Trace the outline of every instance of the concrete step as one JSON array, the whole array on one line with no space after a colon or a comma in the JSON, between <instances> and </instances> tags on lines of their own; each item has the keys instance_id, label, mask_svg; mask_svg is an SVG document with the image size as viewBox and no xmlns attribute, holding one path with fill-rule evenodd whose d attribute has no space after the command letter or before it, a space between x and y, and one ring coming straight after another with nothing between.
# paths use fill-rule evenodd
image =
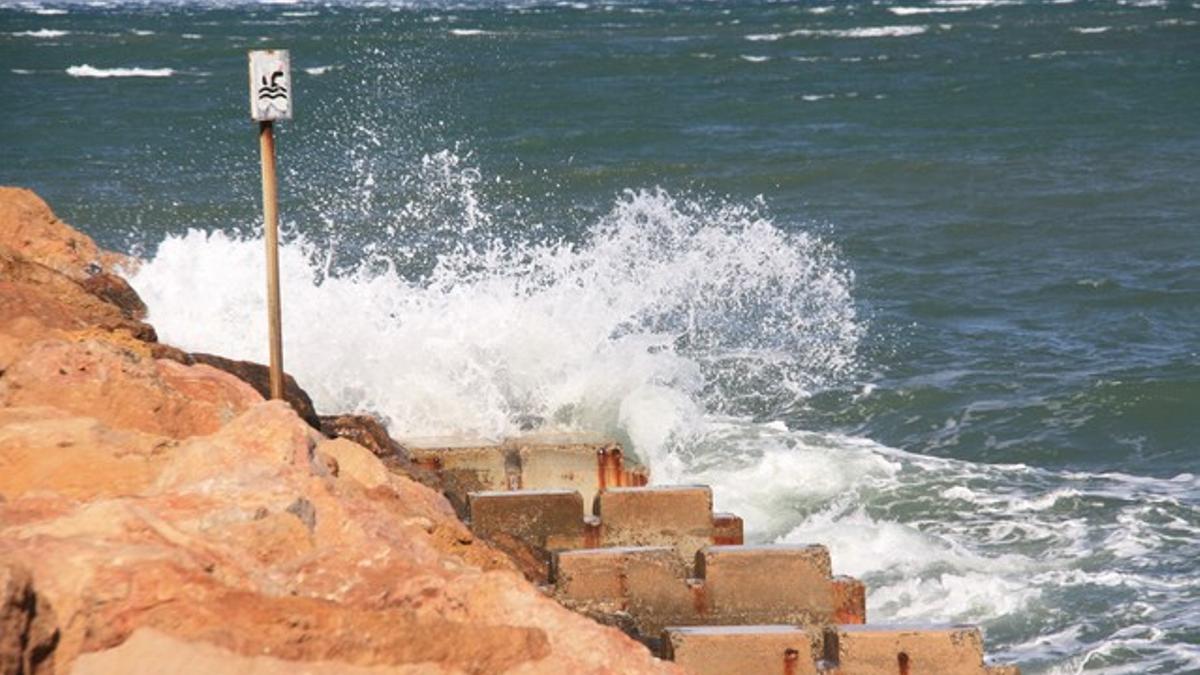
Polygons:
<instances>
[{"instance_id":1,"label":"concrete step","mask_svg":"<svg viewBox=\"0 0 1200 675\"><path fill-rule=\"evenodd\" d=\"M781 624L806 627L865 622L865 590L860 580L831 576L828 549L817 545L775 545L771 546L707 546L696 553L694 565L689 565L670 547L630 547L564 551L554 554L552 577L555 596L563 604L602 621L621 625L638 638L654 643L666 626Z\"/></svg>"},{"instance_id":2,"label":"concrete step","mask_svg":"<svg viewBox=\"0 0 1200 675\"><path fill-rule=\"evenodd\" d=\"M874 625L838 626L817 630L785 625L742 625L714 627L670 627L665 630L662 642L665 656L680 665L691 675L739 675L743 673L783 673L789 675L1020 675L1016 666L987 666L984 662L982 636L978 628L967 626L896 626Z\"/></svg>"},{"instance_id":3,"label":"concrete step","mask_svg":"<svg viewBox=\"0 0 1200 675\"><path fill-rule=\"evenodd\" d=\"M531 578L540 581L548 580L548 568L553 552L575 549L590 549L629 546L664 546L674 550L681 564L692 561L700 549L713 544L741 544L743 523L734 515L712 513L712 490L703 486L670 486L663 487L607 488L598 493L590 511L596 515L586 516L582 494L573 490L537 490L472 492L468 496L468 519L475 534L492 542L517 559Z\"/></svg>"},{"instance_id":4,"label":"concrete step","mask_svg":"<svg viewBox=\"0 0 1200 675\"><path fill-rule=\"evenodd\" d=\"M810 629L784 625L673 627L666 630L662 641L666 658L678 664L690 675L739 675L744 674L817 675L817 660L819 656L820 642Z\"/></svg>"},{"instance_id":5,"label":"concrete step","mask_svg":"<svg viewBox=\"0 0 1200 675\"><path fill-rule=\"evenodd\" d=\"M502 439L484 439L464 437L430 437L400 439L414 462L423 467L441 473L447 496L461 516L466 517L467 496L470 492L528 489L572 489L580 492L586 504L590 504L600 490L611 487L638 486L648 484L648 473L644 468L629 464L619 443L603 437L589 434L537 433Z\"/></svg>"}]
</instances>

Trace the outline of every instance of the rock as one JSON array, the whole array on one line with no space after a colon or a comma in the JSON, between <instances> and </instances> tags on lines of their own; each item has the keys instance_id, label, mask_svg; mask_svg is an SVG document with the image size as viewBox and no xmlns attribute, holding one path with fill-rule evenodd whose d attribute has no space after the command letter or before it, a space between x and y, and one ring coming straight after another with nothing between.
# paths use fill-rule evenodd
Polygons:
<instances>
[{"instance_id":1,"label":"rock","mask_svg":"<svg viewBox=\"0 0 1200 675\"><path fill-rule=\"evenodd\" d=\"M407 456L407 451L389 435L384 424L376 417L369 415L344 414L338 415L320 416L319 428L326 435L332 438L345 438L369 450L382 459L397 455Z\"/></svg>"},{"instance_id":2,"label":"rock","mask_svg":"<svg viewBox=\"0 0 1200 675\"><path fill-rule=\"evenodd\" d=\"M144 475L134 481L98 470L89 494L60 477L21 469L28 485L0 504L0 558L34 570L37 589L54 606L62 634L54 653L60 672L127 672L121 664L140 664L151 673L157 660L172 665L171 654L195 653L198 665L220 657L234 670L285 666L259 657L294 662L296 670L342 667L345 672L420 672L434 663L447 673L673 673L675 667L653 659L644 647L562 607L522 579L503 555L471 537L442 495L387 470L364 448L323 439L281 401L252 405L214 433L177 442L161 434L162 456L147 462L137 442L94 443L87 461L106 466L145 461ZM38 446L42 455L78 452L46 443L46 426L77 420L51 408L21 408L0 415L8 447ZM346 460L347 470L334 477L319 458L327 451ZM84 439L120 431L75 423ZM81 471L79 454L63 454L64 466ZM35 462L33 451L13 455L20 463Z\"/></svg>"},{"instance_id":3,"label":"rock","mask_svg":"<svg viewBox=\"0 0 1200 675\"><path fill-rule=\"evenodd\" d=\"M114 430L86 417L73 417L53 408L0 408L0 481L0 493L9 498L17 498L32 490L48 490L77 499L133 495L151 485L166 462L168 450L175 445L171 440L134 431Z\"/></svg>"},{"instance_id":4,"label":"rock","mask_svg":"<svg viewBox=\"0 0 1200 675\"><path fill-rule=\"evenodd\" d=\"M145 318L147 314L147 308L141 298L125 279L117 275L105 272L101 272L83 280L80 284L85 291L118 308L126 318L139 320Z\"/></svg>"},{"instance_id":5,"label":"rock","mask_svg":"<svg viewBox=\"0 0 1200 675\"><path fill-rule=\"evenodd\" d=\"M315 661L300 663L262 655L243 656L232 651L201 642L187 642L153 629L144 628L136 631L129 640L114 648L81 656L71 671L72 675L110 675L117 672L126 675L159 675L167 672L173 675L437 675L461 672L444 668L436 664L362 667L331 661Z\"/></svg>"},{"instance_id":6,"label":"rock","mask_svg":"<svg viewBox=\"0 0 1200 675\"><path fill-rule=\"evenodd\" d=\"M47 329L76 330L95 327L110 331L123 331L139 339L153 342L157 337L152 327L123 312L121 308L90 293L78 282L42 264L25 259L10 249L0 246L0 320L1 326L23 317L32 317Z\"/></svg>"},{"instance_id":7,"label":"rock","mask_svg":"<svg viewBox=\"0 0 1200 675\"><path fill-rule=\"evenodd\" d=\"M51 675L54 671L54 653L59 637L56 617L48 602L35 591L31 575L25 567L0 562L0 675Z\"/></svg>"},{"instance_id":8,"label":"rock","mask_svg":"<svg viewBox=\"0 0 1200 675\"><path fill-rule=\"evenodd\" d=\"M190 355L191 362L204 364L221 370L237 377L251 386L265 399L270 397L269 367L261 364L245 361L239 361L204 353L192 353ZM291 375L284 373L284 398L302 418L315 429L320 429L321 422L313 406L311 399Z\"/></svg>"},{"instance_id":9,"label":"rock","mask_svg":"<svg viewBox=\"0 0 1200 675\"><path fill-rule=\"evenodd\" d=\"M0 382L0 404L7 406L49 405L77 415L93 417L114 428L140 431L178 438L211 433L241 412L261 401L261 397L241 380L206 365L184 366L171 361L153 359L146 352L91 336L76 342L60 339L48 339L33 343L9 363Z\"/></svg>"},{"instance_id":10,"label":"rock","mask_svg":"<svg viewBox=\"0 0 1200 675\"><path fill-rule=\"evenodd\" d=\"M320 417L320 430L327 436L333 438L345 438L369 450L382 460L388 469L406 476L440 492L444 489L442 478L435 472L420 466L411 461L408 451L389 435L383 423L372 415L341 414Z\"/></svg>"},{"instance_id":11,"label":"rock","mask_svg":"<svg viewBox=\"0 0 1200 675\"><path fill-rule=\"evenodd\" d=\"M317 451L335 459L338 476L356 480L367 489L389 484L389 474L383 463L364 447L344 438L322 441L317 447Z\"/></svg>"},{"instance_id":12,"label":"rock","mask_svg":"<svg viewBox=\"0 0 1200 675\"><path fill-rule=\"evenodd\" d=\"M101 250L90 237L76 230L57 218L46 203L32 191L22 188L0 186L0 246L11 249L23 257L59 272L76 281L81 281L98 272L110 272L121 266L129 265L133 262L129 258Z\"/></svg>"}]
</instances>

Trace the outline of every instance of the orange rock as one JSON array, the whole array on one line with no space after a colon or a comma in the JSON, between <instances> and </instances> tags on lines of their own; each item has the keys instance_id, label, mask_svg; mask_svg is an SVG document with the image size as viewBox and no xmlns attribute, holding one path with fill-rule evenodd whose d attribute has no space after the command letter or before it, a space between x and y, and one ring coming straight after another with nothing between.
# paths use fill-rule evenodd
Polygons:
<instances>
[{"instance_id":1,"label":"orange rock","mask_svg":"<svg viewBox=\"0 0 1200 675\"><path fill-rule=\"evenodd\" d=\"M90 338L75 342L59 339L48 339L34 343L9 363L0 384L0 406L50 405L78 415L94 417L114 428L135 430L177 438L210 433L242 411L260 401L261 397L242 381L207 366L183 366L170 361L156 361L139 352L108 341Z\"/></svg>"},{"instance_id":2,"label":"orange rock","mask_svg":"<svg viewBox=\"0 0 1200 675\"><path fill-rule=\"evenodd\" d=\"M201 663L216 653L250 669L284 667L273 659L380 669L384 672L420 672L434 663L449 673L679 673L627 637L562 608L502 564L485 573L472 560L504 559L483 543L472 539L442 496L402 476L386 473L371 452L342 440L332 448L282 401L256 404L211 435L192 437L169 446L136 481L97 471L91 501L77 501L85 493L60 478L25 470L27 490L0 502L0 557L32 569L36 590L54 605L62 635L54 654L60 669L115 669L133 654L166 659L181 639ZM0 413L1 430L15 447L44 437L40 425L79 423L55 410L26 408ZM143 460L125 457L126 445L97 443L90 458L98 464ZM346 459L347 471L334 477L320 459L328 450ZM121 647L141 627L164 635L149 634ZM47 446L40 451L52 457L65 451Z\"/></svg>"},{"instance_id":3,"label":"orange rock","mask_svg":"<svg viewBox=\"0 0 1200 675\"><path fill-rule=\"evenodd\" d=\"M136 432L113 430L90 418L70 418L60 411L43 408L0 408L0 480L0 494L11 500L33 490L48 490L79 499L136 494L151 484L165 463L166 453L174 443L169 439Z\"/></svg>"},{"instance_id":4,"label":"orange rock","mask_svg":"<svg viewBox=\"0 0 1200 675\"><path fill-rule=\"evenodd\" d=\"M87 291L80 283L53 269L27 259L0 245L0 327L22 317L33 317L45 328L69 330L96 327L111 331L124 331L141 339L153 341L156 337L152 327L127 314L119 307Z\"/></svg>"},{"instance_id":5,"label":"orange rock","mask_svg":"<svg viewBox=\"0 0 1200 675\"><path fill-rule=\"evenodd\" d=\"M81 281L95 273L108 271L131 262L129 258L101 250L90 237L76 230L57 218L47 204L37 195L28 189L0 186L0 245L12 249L24 257L53 269L77 281Z\"/></svg>"},{"instance_id":6,"label":"orange rock","mask_svg":"<svg viewBox=\"0 0 1200 675\"><path fill-rule=\"evenodd\" d=\"M187 642L153 629L143 628L136 631L129 640L115 648L83 655L76 661L72 675L110 675L114 673L170 673L174 675L314 675L450 675L461 671L431 664L362 667L349 665L343 662L321 661L299 663L264 655L244 656L223 648L200 642Z\"/></svg>"}]
</instances>

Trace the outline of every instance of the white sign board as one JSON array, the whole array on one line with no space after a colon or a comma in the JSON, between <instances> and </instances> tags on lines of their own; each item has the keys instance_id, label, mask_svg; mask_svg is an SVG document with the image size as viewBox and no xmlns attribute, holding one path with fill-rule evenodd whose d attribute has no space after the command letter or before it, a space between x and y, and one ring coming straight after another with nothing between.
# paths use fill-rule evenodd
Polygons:
<instances>
[{"instance_id":1,"label":"white sign board","mask_svg":"<svg viewBox=\"0 0 1200 675\"><path fill-rule=\"evenodd\" d=\"M271 121L292 118L292 81L290 75L290 59L288 50L260 50L249 52L250 98L252 119L256 121Z\"/></svg>"}]
</instances>

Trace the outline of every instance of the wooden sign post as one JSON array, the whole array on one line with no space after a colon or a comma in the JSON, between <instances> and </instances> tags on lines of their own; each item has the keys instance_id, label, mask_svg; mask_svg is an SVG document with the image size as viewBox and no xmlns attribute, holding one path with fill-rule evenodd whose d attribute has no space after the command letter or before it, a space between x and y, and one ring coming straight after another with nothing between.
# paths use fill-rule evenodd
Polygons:
<instances>
[{"instance_id":1,"label":"wooden sign post","mask_svg":"<svg viewBox=\"0 0 1200 675\"><path fill-rule=\"evenodd\" d=\"M285 50L249 51L250 98L252 119L258 122L261 159L263 205L267 266L267 288L270 364L270 392L273 399L283 399L283 360L278 249L277 189L273 125L276 120L292 119L292 88L289 53Z\"/></svg>"}]
</instances>

